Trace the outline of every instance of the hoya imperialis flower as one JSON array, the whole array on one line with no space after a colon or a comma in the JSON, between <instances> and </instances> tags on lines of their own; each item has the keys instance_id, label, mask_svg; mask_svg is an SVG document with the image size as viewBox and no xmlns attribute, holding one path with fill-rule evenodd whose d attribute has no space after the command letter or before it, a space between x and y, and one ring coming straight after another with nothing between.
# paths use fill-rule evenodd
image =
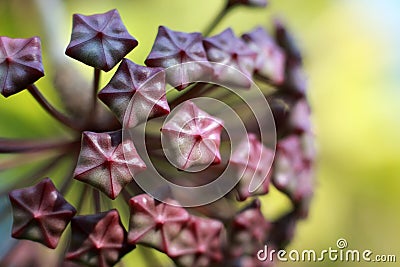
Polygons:
<instances>
[{"instance_id":1,"label":"hoya imperialis flower","mask_svg":"<svg viewBox=\"0 0 400 267\"><path fill-rule=\"evenodd\" d=\"M122 58L138 45L137 40L130 35L124 25L117 10L114 9L105 13L87 16L79 14L75 14L73 17L73 27L71 36L71 40L66 50L66 55L67 55L84 63L95 68L107 71L111 70Z\"/></svg>"},{"instance_id":2,"label":"hoya imperialis flower","mask_svg":"<svg viewBox=\"0 0 400 267\"><path fill-rule=\"evenodd\" d=\"M110 210L110 211L92 215L78 216L72 219L71 225L72 227L72 238L70 248L66 255L66 259L82 263L86 266L97 267L106 267L113 266L119 261L121 257L136 247L126 243L127 233L122 224L117 210Z\"/></svg>"},{"instance_id":3,"label":"hoya imperialis flower","mask_svg":"<svg viewBox=\"0 0 400 267\"><path fill-rule=\"evenodd\" d=\"M32 160L38 160L37 167L7 184L0 190L0 198L9 191L14 214L13 237L37 241L28 245L16 244L0 262L1 266L29 266L29 264L68 267L91 266L114 266L137 245L158 250L166 255L179 267L193 267L226 266L234 267L257 266L272 266L273 262L258 262L254 254L266 244L273 248L282 248L292 239L297 222L306 217L313 192L312 168L315 156L312 146L313 136L309 118L311 110L304 91L291 74L302 68L301 55L288 45L289 31L282 36L279 29L273 42L264 31L256 30L238 39L230 28L216 36L204 38L200 33L176 32L161 26L145 67L122 58L137 45L137 41L129 35L117 12L113 11L90 16L75 15L73 31L67 54L94 68L94 79L91 92L82 87L82 94L91 95L87 110L78 116L61 112L46 99L28 75L24 65L15 65L14 73L26 73L21 76L8 75L8 63L0 66L0 77L5 77L9 84L23 84L42 107L59 122L66 126L66 133L54 139L22 139L0 138L0 153L12 153L9 158L0 158L0 171L23 167ZM263 214L258 197L268 205L268 199L263 199L271 186L287 196L291 203L290 211L273 219ZM209 184L203 194L207 199L210 191L222 192L218 199L212 199L200 206L182 204L185 199L198 199L191 191ZM260 117L270 115L271 129L262 124L257 125L258 115L250 112L258 104L252 102L259 92L258 99L265 100L265 110ZM33 245L39 242L50 248L57 246L59 240L65 240L52 255L52 260L35 257L37 250ZM210 75L225 85L233 85L232 90L203 82L193 83L185 90L178 92L194 80ZM138 182L155 177L154 170L170 183L163 187L158 180L150 191ZM101 91L100 70L108 71L123 60L110 81ZM51 181L47 179L30 189L33 182L56 171L66 172ZM233 171L224 183L235 182L226 190L216 183L228 169ZM130 210L128 231L123 227L118 210ZM263 87L273 87L274 91L258 91L254 85L248 90L235 90L249 87L256 74L255 82ZM226 1L234 5L263 5L264 1ZM192 68L169 69L175 64L185 64L193 61L202 61ZM189 192L183 198L174 190L173 183ZM284 65L278 56L268 53L272 49L283 53ZM177 90L164 91L166 81L174 85ZM71 229L65 237L60 236L71 219ZM80 94L71 100L76 108L82 99ZM277 141L273 129L273 118L278 128ZM224 114L228 109L236 113L236 117ZM244 131L235 131L238 124L243 124ZM273 158L276 140L278 147L277 157ZM145 255L149 262L154 263L151 255ZM130 133L126 136L121 136L126 129ZM242 93L254 97L242 98ZM237 201L249 200L249 205ZM211 22L210 33L216 26ZM269 115L268 102L273 110ZM18 257L22 252L26 257Z\"/></svg>"},{"instance_id":4,"label":"hoya imperialis flower","mask_svg":"<svg viewBox=\"0 0 400 267\"><path fill-rule=\"evenodd\" d=\"M258 195L265 195L269 190L270 178L273 171L269 169L272 164L274 155L274 151L264 146L257 138L256 134L250 134L244 138L233 153L232 158L231 156L230 161L235 167L236 175L241 176L237 188L239 200L246 200L248 197ZM259 186L256 191L251 192L249 191L258 185Z\"/></svg>"},{"instance_id":5,"label":"hoya imperialis flower","mask_svg":"<svg viewBox=\"0 0 400 267\"><path fill-rule=\"evenodd\" d=\"M211 74L211 68L208 64L207 56L202 42L203 38L202 34L198 32L189 33L173 31L164 26L159 26L158 33L152 49L145 62L147 66L167 68L178 65L177 67L167 69L167 81L179 90L186 88L191 81L196 81Z\"/></svg>"},{"instance_id":6,"label":"hoya imperialis flower","mask_svg":"<svg viewBox=\"0 0 400 267\"><path fill-rule=\"evenodd\" d=\"M285 55L282 50L267 33L265 29L261 27L257 27L252 31L243 35L242 38L248 43L250 48L257 52L257 56L255 69L256 73L266 78L271 80L274 84L278 84L282 83L284 79L285 63Z\"/></svg>"},{"instance_id":7,"label":"hoya imperialis flower","mask_svg":"<svg viewBox=\"0 0 400 267\"><path fill-rule=\"evenodd\" d=\"M307 87L305 74L302 68L302 56L300 50L297 46L296 42L291 34L287 29L285 25L282 21L276 20L274 24L275 39L279 46L284 50L286 55L285 70L285 82L279 86L281 90L287 91L291 91L291 92L301 96L304 96Z\"/></svg>"},{"instance_id":8,"label":"hoya imperialis flower","mask_svg":"<svg viewBox=\"0 0 400 267\"><path fill-rule=\"evenodd\" d=\"M309 142L303 142L304 139L308 137L305 134L301 136L291 135L279 141L277 147L277 153L274 166L273 182L276 187L288 195L292 200L294 204L298 206L301 216L306 216L308 212L308 208L309 202L313 194L313 188L314 186L312 165L314 154L310 153Z\"/></svg>"},{"instance_id":9,"label":"hoya imperialis flower","mask_svg":"<svg viewBox=\"0 0 400 267\"><path fill-rule=\"evenodd\" d=\"M172 240L169 247L168 252L171 258L180 266L185 266L202 267L211 266L222 261L222 246L221 233L223 226L221 222L216 220L194 216L192 215L190 219L183 229L176 234L174 238L169 236Z\"/></svg>"},{"instance_id":10,"label":"hoya imperialis flower","mask_svg":"<svg viewBox=\"0 0 400 267\"><path fill-rule=\"evenodd\" d=\"M35 37L24 39L15 39L3 36L0 36L0 93L7 97L17 93L26 88L31 84L35 82L44 75L41 53L41 43L39 38Z\"/></svg>"},{"instance_id":11,"label":"hoya imperialis flower","mask_svg":"<svg viewBox=\"0 0 400 267\"><path fill-rule=\"evenodd\" d=\"M74 174L74 178L87 183L100 190L112 199L115 199L126 185L133 181L133 175L145 170L146 166L138 154L132 141L126 140L122 140L122 131L104 133L84 132L82 135L82 141L81 150L76 168Z\"/></svg>"},{"instance_id":12,"label":"hoya imperialis flower","mask_svg":"<svg viewBox=\"0 0 400 267\"><path fill-rule=\"evenodd\" d=\"M222 130L223 122L217 118L211 116L197 107L192 101L185 101L183 105L177 108L173 117L165 123L161 129L165 151L167 157L172 159L179 169L185 170L193 166L216 164L220 163L221 159L219 150L220 142L220 135Z\"/></svg>"},{"instance_id":13,"label":"hoya imperialis flower","mask_svg":"<svg viewBox=\"0 0 400 267\"><path fill-rule=\"evenodd\" d=\"M271 263L265 262L265 265L257 259L257 252L264 247L265 243L269 236L272 228L271 222L267 221L261 211L261 205L260 200L256 199L236 214L236 215L233 221L229 236L229 240L232 244L228 253L230 260L230 266L272 266ZM270 247L273 244L269 243Z\"/></svg>"},{"instance_id":14,"label":"hoya imperialis flower","mask_svg":"<svg viewBox=\"0 0 400 267\"><path fill-rule=\"evenodd\" d=\"M27 239L39 242L50 248L56 248L62 234L69 222L76 212L75 208L70 205L57 190L50 179L46 178L34 186L22 189L13 190L9 195L13 210L13 222L12 237L20 239Z\"/></svg>"},{"instance_id":15,"label":"hoya imperialis flower","mask_svg":"<svg viewBox=\"0 0 400 267\"><path fill-rule=\"evenodd\" d=\"M165 73L162 68L154 68L142 66L136 64L127 59L123 59L115 74L108 84L99 92L98 96L113 112L121 123L126 123L125 125L130 128L144 122L148 119L168 114L170 110L166 97L165 86ZM128 119L124 121L127 110L131 112L127 113Z\"/></svg>"},{"instance_id":16,"label":"hoya imperialis flower","mask_svg":"<svg viewBox=\"0 0 400 267\"><path fill-rule=\"evenodd\" d=\"M171 240L166 237L171 236L175 236L189 220L189 213L183 208L177 205L179 204L174 201L175 206L157 201L148 195L144 194L131 198L129 202L131 212L130 223L130 228L128 238L128 242L132 244L141 244L155 248L162 252L169 253L170 245ZM168 232L172 232L169 235Z\"/></svg>"},{"instance_id":17,"label":"hoya imperialis flower","mask_svg":"<svg viewBox=\"0 0 400 267\"><path fill-rule=\"evenodd\" d=\"M209 38L205 38L203 42L206 50L209 61L215 62L223 64L221 67L214 67L214 74L217 78L218 81L246 88L249 88L251 84L251 79L255 66L255 62L257 55L242 39L236 37L232 29L228 28L219 34ZM236 70L242 71L243 77L237 76ZM229 66L228 69L225 65Z\"/></svg>"}]
</instances>

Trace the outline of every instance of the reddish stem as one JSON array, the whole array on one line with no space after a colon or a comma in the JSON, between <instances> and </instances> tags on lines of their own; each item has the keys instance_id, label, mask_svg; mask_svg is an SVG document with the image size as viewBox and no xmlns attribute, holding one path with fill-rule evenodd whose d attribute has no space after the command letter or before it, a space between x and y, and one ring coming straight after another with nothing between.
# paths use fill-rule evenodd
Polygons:
<instances>
[{"instance_id":1,"label":"reddish stem","mask_svg":"<svg viewBox=\"0 0 400 267\"><path fill-rule=\"evenodd\" d=\"M79 132L81 131L81 127L74 121L59 111L52 105L48 102L46 98L42 95L38 88L33 84L27 87L28 90L35 99L43 108L45 110L54 118L64 125L74 130Z\"/></svg>"},{"instance_id":2,"label":"reddish stem","mask_svg":"<svg viewBox=\"0 0 400 267\"><path fill-rule=\"evenodd\" d=\"M79 141L52 140L41 140L37 139L27 140L9 139L5 138L0 138L0 153L16 153L37 152L46 150L61 149L68 149L74 147L79 144Z\"/></svg>"}]
</instances>

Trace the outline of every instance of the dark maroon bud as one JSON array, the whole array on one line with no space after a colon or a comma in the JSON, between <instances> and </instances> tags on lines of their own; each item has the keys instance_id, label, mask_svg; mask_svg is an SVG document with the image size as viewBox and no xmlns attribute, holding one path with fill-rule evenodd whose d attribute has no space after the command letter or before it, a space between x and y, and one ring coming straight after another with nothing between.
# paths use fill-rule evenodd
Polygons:
<instances>
[{"instance_id":1,"label":"dark maroon bud","mask_svg":"<svg viewBox=\"0 0 400 267\"><path fill-rule=\"evenodd\" d=\"M138 154L132 140L122 140L122 131L103 133L85 132L82 135L82 139L81 150L76 168L75 167L74 178L89 184L103 192L111 199L115 199L126 185L133 181L135 175L140 172L145 170L146 166Z\"/></svg>"},{"instance_id":2,"label":"dark maroon bud","mask_svg":"<svg viewBox=\"0 0 400 267\"><path fill-rule=\"evenodd\" d=\"M75 208L70 205L57 190L50 179L48 178L33 186L21 189L13 190L9 195L13 211L13 218L12 237L20 239L26 239L38 242L52 249L56 248L63 232L76 212Z\"/></svg>"},{"instance_id":3,"label":"dark maroon bud","mask_svg":"<svg viewBox=\"0 0 400 267\"><path fill-rule=\"evenodd\" d=\"M11 95L16 94L35 82L40 78L44 76L41 53L41 45L40 38L35 37L24 39L16 39L0 36L0 93L7 97Z\"/></svg>"},{"instance_id":4,"label":"dark maroon bud","mask_svg":"<svg viewBox=\"0 0 400 267\"><path fill-rule=\"evenodd\" d=\"M109 267L113 266L127 253L134 249L135 246L127 244L127 233L122 224L119 214L117 210L110 210L110 211L92 215L78 216L74 218L71 223L72 229L72 237L69 249L66 255L66 259L72 261L77 262L92 267Z\"/></svg>"},{"instance_id":5,"label":"dark maroon bud","mask_svg":"<svg viewBox=\"0 0 400 267\"><path fill-rule=\"evenodd\" d=\"M124 58L110 82L99 92L98 96L113 112L121 123L125 123L125 127L133 127L152 118L168 114L170 110L166 97L165 84L165 74L161 68L154 68L142 66L136 64ZM127 111L129 112L128 116L124 122L124 119Z\"/></svg>"},{"instance_id":6,"label":"dark maroon bud","mask_svg":"<svg viewBox=\"0 0 400 267\"><path fill-rule=\"evenodd\" d=\"M166 68L168 82L179 90L186 88L192 81L197 81L204 77L206 77L212 73L202 41L203 39L202 34L197 32L189 33L173 31L164 26L160 26L158 32L157 36L150 53L145 62L147 66L154 67L161 67ZM179 65L180 66L174 67L173 66ZM173 68L167 69L172 66Z\"/></svg>"},{"instance_id":7,"label":"dark maroon bud","mask_svg":"<svg viewBox=\"0 0 400 267\"><path fill-rule=\"evenodd\" d=\"M138 45L137 40L129 34L123 23L117 10L114 9L105 13L87 16L79 14L74 14L73 19L73 27L71 36L71 40L66 50L66 55L67 55L92 67L106 71L110 70L124 57L133 49Z\"/></svg>"}]
</instances>

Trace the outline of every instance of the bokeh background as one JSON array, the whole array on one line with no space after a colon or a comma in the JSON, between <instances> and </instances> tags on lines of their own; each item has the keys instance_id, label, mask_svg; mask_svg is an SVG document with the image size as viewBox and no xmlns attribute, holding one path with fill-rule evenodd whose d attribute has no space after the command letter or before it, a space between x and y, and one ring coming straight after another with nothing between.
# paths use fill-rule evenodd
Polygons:
<instances>
[{"instance_id":1,"label":"bokeh background","mask_svg":"<svg viewBox=\"0 0 400 267\"><path fill-rule=\"evenodd\" d=\"M281 17L288 23L304 53L309 89L308 93L313 111L313 120L318 143L317 187L309 218L299 224L296 236L289 249L314 249L318 251L331 247L335 248L337 238L346 238L350 249L370 249L376 254L396 254L397 263L380 264L384 266L397 266L400 259L400 244L398 231L400 227L400 61L400 0L305 0L301 1L285 0L270 0L270 6L266 9L237 8L224 19L214 32L218 32L231 25L238 35L260 24L270 28L273 17ZM132 35L141 43L128 57L141 64L149 52L160 24L181 31L202 31L223 5L223 0L188 1L184 0L146 0L116 1L107 0L64 1L66 17L60 16L55 27L59 29L49 38L43 25L43 17L37 10L36 1L16 0L0 0L0 34L15 37L41 36L43 48L48 51L51 45L62 56L69 40L72 13L93 14L117 8ZM0 96L0 137L29 137L52 136L62 132L59 126L41 110L26 92L5 100ZM366 263L334 263L328 261L316 263L281 263L280 266L364 266ZM273 213L287 204L283 198L271 196L264 209L266 213ZM58 98L46 78L39 82L45 95L59 106ZM52 77L50 53L44 55L46 75ZM127 257L138 266L144 266L141 258L134 253ZM0 224L0 235L8 235L10 224ZM83 74L89 78L91 73L86 67L76 62L76 67L81 69ZM7 183L7 175L0 173L0 183ZM47 8L47 16L54 16L54 10ZM103 84L108 81L110 75L104 75Z\"/></svg>"}]
</instances>

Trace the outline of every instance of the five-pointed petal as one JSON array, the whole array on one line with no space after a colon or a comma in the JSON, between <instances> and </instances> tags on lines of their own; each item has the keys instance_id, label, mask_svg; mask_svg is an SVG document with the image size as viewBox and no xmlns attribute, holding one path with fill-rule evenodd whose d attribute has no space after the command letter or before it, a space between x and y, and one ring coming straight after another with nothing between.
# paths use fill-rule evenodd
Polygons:
<instances>
[{"instance_id":1,"label":"five-pointed petal","mask_svg":"<svg viewBox=\"0 0 400 267\"><path fill-rule=\"evenodd\" d=\"M254 50L257 54L255 69L256 73L266 78L271 80L274 84L278 84L282 83L284 79L285 63L285 54L274 41L267 33L263 27L258 27L249 33L243 35L242 38L248 43L250 48Z\"/></svg>"},{"instance_id":2,"label":"five-pointed petal","mask_svg":"<svg viewBox=\"0 0 400 267\"><path fill-rule=\"evenodd\" d=\"M165 115L169 113L170 109L166 98L165 85L165 72L162 71L162 68L154 68L142 66L136 64L125 58L118 68L114 76L104 89L99 92L99 98L112 110L119 120L125 126L130 128L151 118Z\"/></svg>"},{"instance_id":3,"label":"five-pointed petal","mask_svg":"<svg viewBox=\"0 0 400 267\"><path fill-rule=\"evenodd\" d=\"M241 177L237 188L240 200L246 200L249 196L262 195L267 193L269 189L270 179L272 173L271 168L274 156L273 150L265 147L257 138L256 134L248 134L238 146L231 157L230 161L235 167L237 173L235 174Z\"/></svg>"},{"instance_id":4,"label":"five-pointed petal","mask_svg":"<svg viewBox=\"0 0 400 267\"><path fill-rule=\"evenodd\" d=\"M280 190L288 195L292 201L302 209L303 215L306 215L308 208L308 203L313 194L313 178L312 163L314 154L309 147L312 144L305 142L308 135L304 134L300 136L296 135L291 135L279 141L277 145L277 151L276 158L274 162L274 172L272 178L274 185Z\"/></svg>"},{"instance_id":5,"label":"five-pointed petal","mask_svg":"<svg viewBox=\"0 0 400 267\"><path fill-rule=\"evenodd\" d=\"M92 67L106 71L110 70L126 55L134 48L138 45L137 40L129 34L123 23L117 10L114 9L105 13L87 16L79 14L74 14L73 19L73 27L71 36L71 40L66 50L66 55L67 55Z\"/></svg>"},{"instance_id":6,"label":"five-pointed petal","mask_svg":"<svg viewBox=\"0 0 400 267\"><path fill-rule=\"evenodd\" d=\"M117 210L110 210L110 211L92 215L78 216L74 218L71 223L72 231L72 237L69 249L66 255L66 259L69 260L85 264L85 266L96 267L110 267L115 265L124 255L132 250L135 246L127 244L126 240L127 234L121 222L119 214Z\"/></svg>"},{"instance_id":7,"label":"five-pointed petal","mask_svg":"<svg viewBox=\"0 0 400 267\"><path fill-rule=\"evenodd\" d=\"M166 237L176 235L182 228L189 219L189 214L185 209L181 207L159 202L145 194L132 197L129 203L131 209L130 228L128 235L128 242L132 244L141 244L155 248L163 252L167 253L170 246L170 240Z\"/></svg>"},{"instance_id":8,"label":"five-pointed petal","mask_svg":"<svg viewBox=\"0 0 400 267\"><path fill-rule=\"evenodd\" d=\"M20 239L27 239L39 242L50 248L55 248L57 245L61 236L67 225L76 212L75 208L70 205L57 190L51 180L47 178L32 187L11 191L9 195L13 210L13 222L12 237Z\"/></svg>"},{"instance_id":9,"label":"five-pointed petal","mask_svg":"<svg viewBox=\"0 0 400 267\"><path fill-rule=\"evenodd\" d=\"M230 84L241 87L248 88L251 86L251 79L255 66L257 54L241 39L236 36L230 27L218 35L204 39L203 43L206 50L209 61L213 62L222 63L219 65L214 65L214 74L217 80L226 84L230 85ZM239 70L243 75L237 75Z\"/></svg>"},{"instance_id":10,"label":"five-pointed petal","mask_svg":"<svg viewBox=\"0 0 400 267\"><path fill-rule=\"evenodd\" d=\"M34 37L26 39L16 39L0 36L0 93L7 97L21 91L31 84L35 82L40 78L44 76L41 54L41 45L39 37Z\"/></svg>"},{"instance_id":11,"label":"five-pointed petal","mask_svg":"<svg viewBox=\"0 0 400 267\"><path fill-rule=\"evenodd\" d=\"M220 163L221 159L219 150L220 144L220 137L223 126L223 122L201 110L191 101L186 101L181 106L177 107L176 112L163 126L161 130L164 151L167 157L177 168L185 170L193 166L200 166Z\"/></svg>"},{"instance_id":12,"label":"five-pointed petal","mask_svg":"<svg viewBox=\"0 0 400 267\"><path fill-rule=\"evenodd\" d=\"M175 237L171 236L167 237L172 241L169 245L167 254L180 266L189 267L205 267L210 266L210 263L215 263L222 260L221 243L221 237L220 235L223 228L222 223L216 220L194 216L191 216L189 221L183 229L182 228Z\"/></svg>"},{"instance_id":13,"label":"five-pointed petal","mask_svg":"<svg viewBox=\"0 0 400 267\"><path fill-rule=\"evenodd\" d=\"M138 154L132 141L128 140L122 140L122 134L120 130L115 132L104 133L84 132L82 136L81 150L76 168L74 174L75 179L80 180L89 184L100 190L112 199L115 199L123 188L134 179L132 176L146 169L146 166Z\"/></svg>"},{"instance_id":14,"label":"five-pointed petal","mask_svg":"<svg viewBox=\"0 0 400 267\"><path fill-rule=\"evenodd\" d=\"M201 33L196 32L192 33L173 31L164 26L160 26L155 42L151 51L145 62L147 66L167 68L167 78L168 82L179 90L181 90L188 86L188 84L194 81L197 81L206 75L211 74L211 69L208 63L207 56L202 42L203 38Z\"/></svg>"}]
</instances>

